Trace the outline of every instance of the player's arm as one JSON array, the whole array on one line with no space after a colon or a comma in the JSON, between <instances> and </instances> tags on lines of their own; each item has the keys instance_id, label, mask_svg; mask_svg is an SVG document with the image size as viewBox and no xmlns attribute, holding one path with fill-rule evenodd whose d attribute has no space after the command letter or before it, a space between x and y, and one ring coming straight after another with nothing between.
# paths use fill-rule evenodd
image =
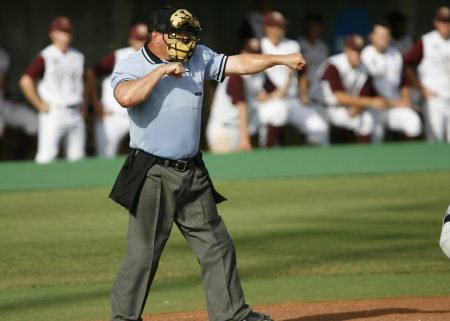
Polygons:
<instances>
[{"instance_id":1,"label":"player's arm","mask_svg":"<svg viewBox=\"0 0 450 321\"><path fill-rule=\"evenodd\" d=\"M101 118L105 115L104 108L102 104L98 93L97 86L97 82L98 78L102 76L111 74L113 71L115 63L115 57L114 53L109 53L111 54L106 55L97 63L94 66L87 69L86 74L87 86L89 90L89 98L90 102L94 108L97 117Z\"/></svg>"},{"instance_id":2,"label":"player's arm","mask_svg":"<svg viewBox=\"0 0 450 321\"><path fill-rule=\"evenodd\" d=\"M85 73L86 77L86 85L85 87L89 94L88 95L88 99L94 108L95 112L95 114L100 118L103 114L103 109L97 90L97 77L94 72L93 68L88 68Z\"/></svg>"},{"instance_id":3,"label":"player's arm","mask_svg":"<svg viewBox=\"0 0 450 321\"><path fill-rule=\"evenodd\" d=\"M249 133L248 128L248 105L246 100L244 80L241 76L235 75L230 77L226 87L226 91L227 95L231 98L232 103L238 110L239 134L240 139L239 148L240 150L245 151L251 150L251 145Z\"/></svg>"},{"instance_id":4,"label":"player's arm","mask_svg":"<svg viewBox=\"0 0 450 321\"><path fill-rule=\"evenodd\" d=\"M306 64L304 57L298 53L281 55L257 54L241 54L228 57L227 63L225 69L225 75L229 76L235 74L254 74L262 71L268 68L278 65L284 65L292 69L301 70Z\"/></svg>"},{"instance_id":5,"label":"player's arm","mask_svg":"<svg viewBox=\"0 0 450 321\"><path fill-rule=\"evenodd\" d=\"M35 60L29 67L19 80L19 86L27 99L38 111L45 113L49 111L49 107L40 97L37 92L36 84L36 80L44 75L45 65L44 59L39 55Z\"/></svg>"},{"instance_id":6,"label":"player's arm","mask_svg":"<svg viewBox=\"0 0 450 321\"><path fill-rule=\"evenodd\" d=\"M309 87L309 82L306 67L299 72L298 79L298 84L299 98L301 102L305 105L307 105L311 104L308 93Z\"/></svg>"},{"instance_id":7,"label":"player's arm","mask_svg":"<svg viewBox=\"0 0 450 321\"><path fill-rule=\"evenodd\" d=\"M412 86L416 88L422 95L424 97L436 96L436 93L428 89L422 85L418 78L414 67L420 63L423 58L423 44L422 39L419 39L409 51L405 53L403 57L405 69L406 76L409 80Z\"/></svg>"},{"instance_id":8,"label":"player's arm","mask_svg":"<svg viewBox=\"0 0 450 321\"><path fill-rule=\"evenodd\" d=\"M242 101L236 104L237 109L238 107L239 113L239 121L240 143L240 150L245 151L251 150L252 149L249 132L248 129L248 106L246 102Z\"/></svg>"},{"instance_id":9,"label":"player's arm","mask_svg":"<svg viewBox=\"0 0 450 321\"><path fill-rule=\"evenodd\" d=\"M48 112L49 108L47 104L40 98L37 92L35 80L29 75L27 74L23 74L19 81L19 85L21 89L25 96L28 100L38 111L43 112Z\"/></svg>"},{"instance_id":10,"label":"player's arm","mask_svg":"<svg viewBox=\"0 0 450 321\"><path fill-rule=\"evenodd\" d=\"M376 96L375 97L365 96L354 96L344 91L335 91L334 94L336 98L339 105L350 106L355 107L353 108L363 109L367 107L372 107L378 109L383 109L388 107L388 102L384 98Z\"/></svg>"},{"instance_id":11,"label":"player's arm","mask_svg":"<svg viewBox=\"0 0 450 321\"><path fill-rule=\"evenodd\" d=\"M137 105L148 99L161 78L166 75L176 77L178 78L184 76L185 70L181 63L170 63L159 66L143 77L138 79L122 81L114 88L114 95L116 99L122 107L127 108Z\"/></svg>"}]
</instances>

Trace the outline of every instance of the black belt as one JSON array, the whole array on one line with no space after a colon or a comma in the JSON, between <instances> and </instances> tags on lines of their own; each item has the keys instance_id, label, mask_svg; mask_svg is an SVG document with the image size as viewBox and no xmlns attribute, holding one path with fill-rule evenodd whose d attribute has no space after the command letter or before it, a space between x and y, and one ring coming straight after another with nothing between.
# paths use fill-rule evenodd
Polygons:
<instances>
[{"instance_id":1,"label":"black belt","mask_svg":"<svg viewBox=\"0 0 450 321\"><path fill-rule=\"evenodd\" d=\"M164 158L152 154L148 154L155 159L155 163L161 165L165 167L170 167L175 169L176 171L183 172L187 170L195 167L197 163L196 162L195 158L172 160ZM135 155L140 152L144 152L140 150L135 150Z\"/></svg>"}]
</instances>

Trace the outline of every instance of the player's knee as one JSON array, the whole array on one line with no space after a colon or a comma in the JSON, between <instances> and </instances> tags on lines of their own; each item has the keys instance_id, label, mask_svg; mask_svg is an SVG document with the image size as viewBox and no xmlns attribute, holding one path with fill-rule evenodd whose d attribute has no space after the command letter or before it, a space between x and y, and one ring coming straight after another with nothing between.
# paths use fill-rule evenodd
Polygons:
<instances>
[{"instance_id":1,"label":"player's knee","mask_svg":"<svg viewBox=\"0 0 450 321\"><path fill-rule=\"evenodd\" d=\"M312 133L323 134L328 134L329 128L328 124L327 123L323 118L318 115L315 115L306 120L306 127L308 131Z\"/></svg>"},{"instance_id":2,"label":"player's knee","mask_svg":"<svg viewBox=\"0 0 450 321\"><path fill-rule=\"evenodd\" d=\"M411 117L405 122L405 126L404 131L405 131L405 135L409 137L414 137L419 136L422 132L422 124L419 117L415 115L415 117Z\"/></svg>"},{"instance_id":3,"label":"player's knee","mask_svg":"<svg viewBox=\"0 0 450 321\"><path fill-rule=\"evenodd\" d=\"M308 134L308 142L312 144L319 145L328 145L329 141L329 128L328 124L322 117L318 116L310 117L306 122L306 126Z\"/></svg>"}]
</instances>

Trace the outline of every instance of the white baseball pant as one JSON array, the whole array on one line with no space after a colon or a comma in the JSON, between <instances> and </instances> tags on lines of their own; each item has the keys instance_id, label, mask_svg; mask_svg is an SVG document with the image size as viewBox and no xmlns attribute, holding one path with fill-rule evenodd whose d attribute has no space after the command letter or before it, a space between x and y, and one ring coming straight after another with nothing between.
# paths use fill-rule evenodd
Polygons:
<instances>
[{"instance_id":1,"label":"white baseball pant","mask_svg":"<svg viewBox=\"0 0 450 321\"><path fill-rule=\"evenodd\" d=\"M425 106L424 111L426 130L426 137L428 141L433 142L441 142L445 141L450 143L450 98L438 97L432 97L427 99Z\"/></svg>"},{"instance_id":2,"label":"white baseball pant","mask_svg":"<svg viewBox=\"0 0 450 321\"><path fill-rule=\"evenodd\" d=\"M326 108L327 115L330 122L333 126L344 128L353 131L356 135L360 136L364 136L371 135L374 129L374 120L373 116L369 111L365 110L354 116L351 116L348 112L347 107L341 106L330 106Z\"/></svg>"},{"instance_id":3,"label":"white baseball pant","mask_svg":"<svg viewBox=\"0 0 450 321\"><path fill-rule=\"evenodd\" d=\"M71 108L60 106L51 106L49 112L45 113L39 113L38 148L35 161L40 164L50 163L55 160L58 155L60 143L64 144L66 157L70 161L74 161L79 160L85 157L85 140L86 136L85 129L85 123L79 108Z\"/></svg>"},{"instance_id":4,"label":"white baseball pant","mask_svg":"<svg viewBox=\"0 0 450 321\"><path fill-rule=\"evenodd\" d=\"M382 143L385 135L385 129L387 128L394 131L398 131L408 137L418 137L422 131L422 124L419 116L412 108L406 107L396 107L383 110L369 109L369 110L373 117L374 121L374 129L372 135L372 143Z\"/></svg>"},{"instance_id":5,"label":"white baseball pant","mask_svg":"<svg viewBox=\"0 0 450 321\"><path fill-rule=\"evenodd\" d=\"M303 106L298 99L287 99L282 101L281 105L279 100L274 100L273 106L270 106L270 101L264 103L264 109L258 109L259 117L262 124L267 125L281 126L287 124L292 124L301 133L305 135L308 142L313 145L325 146L329 144L329 128L326 120L318 111L319 106Z\"/></svg>"},{"instance_id":6,"label":"white baseball pant","mask_svg":"<svg viewBox=\"0 0 450 321\"><path fill-rule=\"evenodd\" d=\"M206 137L209 148L211 152L216 153L226 153L230 152L239 151L240 143L240 133L238 125L226 125L219 122L209 122L206 129Z\"/></svg>"},{"instance_id":7,"label":"white baseball pant","mask_svg":"<svg viewBox=\"0 0 450 321\"><path fill-rule=\"evenodd\" d=\"M115 113L104 116L101 120L97 121L95 125L95 135L96 155L100 157L111 158L117 155L118 150L121 142L124 137L129 133L129 122L127 114L120 114Z\"/></svg>"}]
</instances>

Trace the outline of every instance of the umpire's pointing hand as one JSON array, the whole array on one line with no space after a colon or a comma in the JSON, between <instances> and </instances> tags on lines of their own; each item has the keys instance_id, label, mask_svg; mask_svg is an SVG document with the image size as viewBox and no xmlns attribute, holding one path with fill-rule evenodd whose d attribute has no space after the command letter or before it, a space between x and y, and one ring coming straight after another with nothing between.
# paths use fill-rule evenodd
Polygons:
<instances>
[{"instance_id":1,"label":"umpire's pointing hand","mask_svg":"<svg viewBox=\"0 0 450 321\"><path fill-rule=\"evenodd\" d=\"M288 54L283 56L284 64L288 67L295 70L301 70L306 65L306 61L301 53L294 53L292 54Z\"/></svg>"}]
</instances>

